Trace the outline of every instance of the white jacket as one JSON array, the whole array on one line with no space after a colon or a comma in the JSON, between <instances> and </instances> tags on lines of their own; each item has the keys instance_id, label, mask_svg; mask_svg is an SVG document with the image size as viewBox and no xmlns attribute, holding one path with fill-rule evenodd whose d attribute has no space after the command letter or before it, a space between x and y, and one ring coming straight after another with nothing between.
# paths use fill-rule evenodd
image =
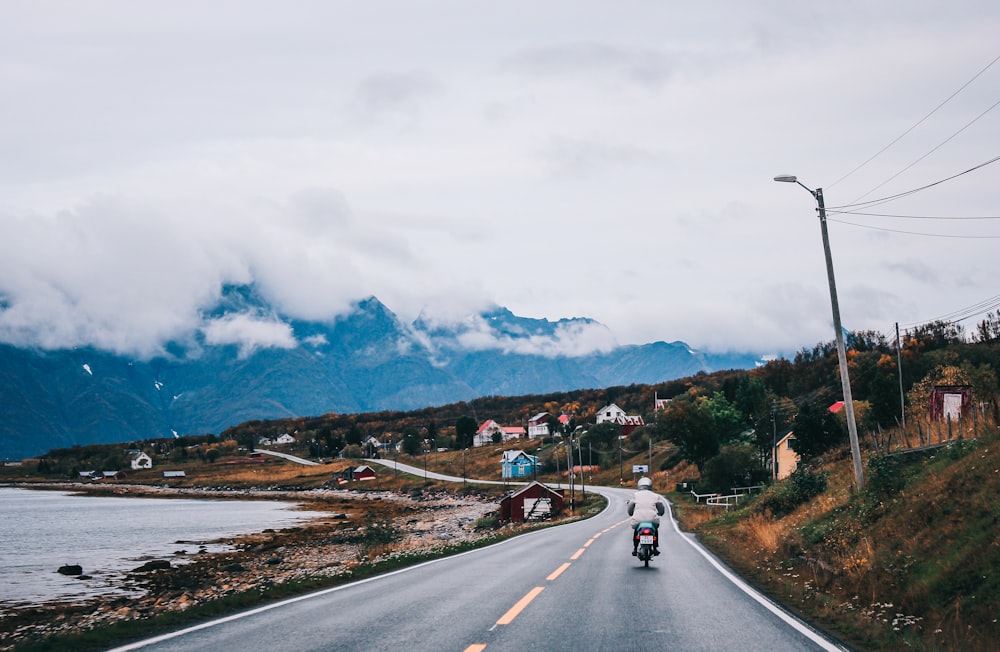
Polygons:
<instances>
[{"instance_id":1,"label":"white jacket","mask_svg":"<svg viewBox=\"0 0 1000 652\"><path fill-rule=\"evenodd\" d=\"M626 503L631 525L634 529L641 522L652 522L659 526L660 517L666 513L667 504L665 499L657 493L647 489L642 489L635 492L632 497Z\"/></svg>"}]
</instances>

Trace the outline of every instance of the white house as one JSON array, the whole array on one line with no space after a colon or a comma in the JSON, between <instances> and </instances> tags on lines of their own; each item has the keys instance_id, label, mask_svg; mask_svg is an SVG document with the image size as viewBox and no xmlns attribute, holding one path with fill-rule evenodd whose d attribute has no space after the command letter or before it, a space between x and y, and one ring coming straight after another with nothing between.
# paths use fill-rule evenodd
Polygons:
<instances>
[{"instance_id":1,"label":"white house","mask_svg":"<svg viewBox=\"0 0 1000 652\"><path fill-rule=\"evenodd\" d=\"M477 447L492 444L494 441L494 435L498 435L499 441L504 442L514 439L522 438L526 437L526 432L524 428L519 426L505 427L498 424L493 420L485 421L473 437L473 446Z\"/></svg>"},{"instance_id":2,"label":"white house","mask_svg":"<svg viewBox=\"0 0 1000 652\"><path fill-rule=\"evenodd\" d=\"M130 465L132 470L151 469L153 465L152 457L142 451L130 456Z\"/></svg>"},{"instance_id":3,"label":"white house","mask_svg":"<svg viewBox=\"0 0 1000 652\"><path fill-rule=\"evenodd\" d=\"M548 420L550 416L548 412L542 412L537 414L528 421L527 435L529 439L534 439L542 437L546 437L550 435Z\"/></svg>"},{"instance_id":4,"label":"white house","mask_svg":"<svg viewBox=\"0 0 1000 652\"><path fill-rule=\"evenodd\" d=\"M288 444L292 444L296 443L295 438L291 435L287 433L284 433L275 440L275 444L280 445Z\"/></svg>"},{"instance_id":5,"label":"white house","mask_svg":"<svg viewBox=\"0 0 1000 652\"><path fill-rule=\"evenodd\" d=\"M625 411L615 404L611 404L600 409L596 414L596 423L598 424L606 422L621 423L626 415Z\"/></svg>"}]
</instances>

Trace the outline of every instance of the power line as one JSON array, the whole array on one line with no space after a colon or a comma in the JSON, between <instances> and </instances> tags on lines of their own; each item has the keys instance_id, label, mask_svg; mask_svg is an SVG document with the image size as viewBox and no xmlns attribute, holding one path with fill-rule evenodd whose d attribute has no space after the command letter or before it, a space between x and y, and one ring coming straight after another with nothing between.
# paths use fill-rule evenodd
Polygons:
<instances>
[{"instance_id":1,"label":"power line","mask_svg":"<svg viewBox=\"0 0 1000 652\"><path fill-rule=\"evenodd\" d=\"M865 224L861 224L833 218L828 218L828 221L855 227L887 232L926 237L930 237L960 239L1000 239L1000 235L966 235L944 234L926 233L887 228Z\"/></svg>"},{"instance_id":2,"label":"power line","mask_svg":"<svg viewBox=\"0 0 1000 652\"><path fill-rule=\"evenodd\" d=\"M908 134L928 119L991 67L1000 59L1000 54L958 89L931 111L873 155L829 186L832 187L849 177L883 153Z\"/></svg>"},{"instance_id":3,"label":"power line","mask_svg":"<svg viewBox=\"0 0 1000 652\"><path fill-rule=\"evenodd\" d=\"M883 217L905 219L936 220L991 220L1000 219L1000 216L924 216L876 213L857 211L839 211L827 209L828 213L865 216Z\"/></svg>"},{"instance_id":4,"label":"power line","mask_svg":"<svg viewBox=\"0 0 1000 652\"><path fill-rule=\"evenodd\" d=\"M1000 155L956 174L920 187L878 199L863 202L846 204L832 207L827 207L827 211L844 212L842 210L857 207L864 207L869 208L896 200L939 185L975 171L992 164L1000 160Z\"/></svg>"},{"instance_id":5,"label":"power line","mask_svg":"<svg viewBox=\"0 0 1000 652\"><path fill-rule=\"evenodd\" d=\"M1000 295L983 300L974 305L959 309L951 313L936 318L903 325L904 329L943 321L956 322L960 322L992 311L992 310L1000 308Z\"/></svg>"},{"instance_id":6,"label":"power line","mask_svg":"<svg viewBox=\"0 0 1000 652\"><path fill-rule=\"evenodd\" d=\"M876 190L884 186L929 156L965 130L999 105L1000 105L1000 99L987 109L943 141L884 181L860 196L853 201L856 201L870 194Z\"/></svg>"}]
</instances>

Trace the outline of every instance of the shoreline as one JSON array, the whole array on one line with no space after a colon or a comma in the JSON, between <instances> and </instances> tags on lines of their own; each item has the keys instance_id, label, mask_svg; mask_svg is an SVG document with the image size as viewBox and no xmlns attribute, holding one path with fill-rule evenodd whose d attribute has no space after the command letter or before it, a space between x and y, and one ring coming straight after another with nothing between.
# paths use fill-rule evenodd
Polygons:
<instances>
[{"instance_id":1,"label":"shoreline","mask_svg":"<svg viewBox=\"0 0 1000 652\"><path fill-rule=\"evenodd\" d=\"M143 592L140 596L103 595L78 601L56 600L50 602L0 606L0 652L58 634L72 634L127 621L141 621L254 592L259 595L275 587L348 581L359 567L432 552L436 550L495 537L495 530L478 531L476 524L496 511L496 501L490 498L435 492L354 491L343 489L220 489L113 484L93 486L69 482L4 482L1 487L64 491L107 496L196 498L238 500L278 500L297 503L296 508L329 514L277 530L273 529L214 541L232 548L227 552L192 554L181 563L153 564L148 570L125 573L122 582Z\"/></svg>"}]
</instances>

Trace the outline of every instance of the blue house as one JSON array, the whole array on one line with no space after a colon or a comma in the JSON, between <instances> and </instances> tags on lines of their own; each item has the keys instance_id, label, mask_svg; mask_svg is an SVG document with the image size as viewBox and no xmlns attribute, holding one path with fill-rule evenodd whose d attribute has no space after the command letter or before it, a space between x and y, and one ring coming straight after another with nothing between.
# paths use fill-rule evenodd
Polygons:
<instances>
[{"instance_id":1,"label":"blue house","mask_svg":"<svg viewBox=\"0 0 1000 652\"><path fill-rule=\"evenodd\" d=\"M539 459L535 456L526 454L523 450L509 450L503 452L501 462L502 478L520 478L531 477L534 475Z\"/></svg>"}]
</instances>

